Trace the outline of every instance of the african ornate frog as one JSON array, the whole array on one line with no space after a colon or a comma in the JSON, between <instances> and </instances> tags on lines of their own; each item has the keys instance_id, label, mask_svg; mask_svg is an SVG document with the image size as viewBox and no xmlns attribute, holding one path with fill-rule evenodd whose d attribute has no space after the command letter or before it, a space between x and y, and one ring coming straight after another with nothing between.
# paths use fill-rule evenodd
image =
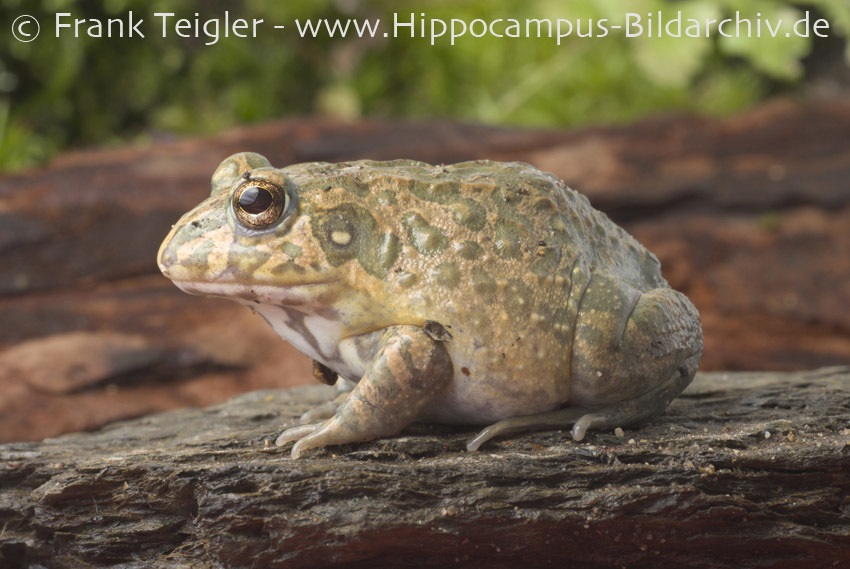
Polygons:
<instances>
[{"instance_id":1,"label":"african ornate frog","mask_svg":"<svg viewBox=\"0 0 850 569\"><path fill-rule=\"evenodd\" d=\"M471 451L498 434L571 426L573 439L582 440L587 429L632 425L660 413L694 378L703 348L699 313L685 296L669 288L656 257L556 177L522 163L478 161L438 167L410 160L296 164L277 170L260 154L242 153L224 160L213 175L211 196L179 220L161 246L157 260L161 271L185 292L231 298L254 308L281 336L315 361L321 376L333 381L337 374L357 384L338 407L327 407L322 420L287 430L276 440L280 446L294 441L293 458L309 449L396 435L413 421L489 425L466 445Z\"/></svg>"}]
</instances>

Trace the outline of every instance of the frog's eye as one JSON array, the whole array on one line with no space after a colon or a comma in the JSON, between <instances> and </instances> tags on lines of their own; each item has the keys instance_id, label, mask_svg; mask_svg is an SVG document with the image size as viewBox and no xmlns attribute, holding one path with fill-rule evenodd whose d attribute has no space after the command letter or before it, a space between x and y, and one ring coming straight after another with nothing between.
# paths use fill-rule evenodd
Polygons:
<instances>
[{"instance_id":1,"label":"frog's eye","mask_svg":"<svg viewBox=\"0 0 850 569\"><path fill-rule=\"evenodd\" d=\"M250 229L265 229L277 222L287 207L289 198L287 193L279 186L264 179L249 179L238 186L233 195L233 207L237 218L241 224Z\"/></svg>"}]
</instances>

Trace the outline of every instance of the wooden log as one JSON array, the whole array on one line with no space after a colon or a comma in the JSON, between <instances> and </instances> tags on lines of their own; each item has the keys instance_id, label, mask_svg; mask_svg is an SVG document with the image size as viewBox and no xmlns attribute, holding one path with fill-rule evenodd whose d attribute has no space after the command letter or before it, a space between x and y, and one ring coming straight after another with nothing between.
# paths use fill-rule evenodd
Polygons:
<instances>
[{"instance_id":1,"label":"wooden log","mask_svg":"<svg viewBox=\"0 0 850 569\"><path fill-rule=\"evenodd\" d=\"M116 424L92 433L0 446L0 565L5 569L77 567L262 567L266 568L377 567L551 567L838 568L850 565L850 367L791 373L701 373L664 416L621 434L601 431L576 444L563 432L545 432L495 440L473 454L463 450L470 430L417 425L396 438L313 451L295 462L287 451L266 444L306 409L333 394L327 385L248 393L207 409L185 409Z\"/></svg>"}]
</instances>

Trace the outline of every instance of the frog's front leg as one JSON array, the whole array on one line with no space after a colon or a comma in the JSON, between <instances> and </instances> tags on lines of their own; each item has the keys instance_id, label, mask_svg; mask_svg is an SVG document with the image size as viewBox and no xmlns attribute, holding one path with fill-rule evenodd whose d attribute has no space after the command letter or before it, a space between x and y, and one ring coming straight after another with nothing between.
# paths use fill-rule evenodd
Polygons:
<instances>
[{"instance_id":1,"label":"frog's front leg","mask_svg":"<svg viewBox=\"0 0 850 569\"><path fill-rule=\"evenodd\" d=\"M417 419L422 411L449 383L453 375L452 363L444 342L433 339L421 328L413 326L395 326L387 329L379 342L377 353L368 366L362 378L334 416L326 421L312 425L304 425L287 430L278 437L276 444L282 446L291 441L297 441L292 450L292 458L298 458L305 450L339 444L366 441L397 434L405 427Z\"/></svg>"}]
</instances>

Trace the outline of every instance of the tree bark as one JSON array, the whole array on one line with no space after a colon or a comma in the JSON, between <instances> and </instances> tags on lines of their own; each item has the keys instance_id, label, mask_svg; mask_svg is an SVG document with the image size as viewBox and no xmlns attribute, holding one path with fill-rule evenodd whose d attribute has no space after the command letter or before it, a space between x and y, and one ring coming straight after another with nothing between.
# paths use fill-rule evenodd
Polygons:
<instances>
[{"instance_id":1,"label":"tree bark","mask_svg":"<svg viewBox=\"0 0 850 569\"><path fill-rule=\"evenodd\" d=\"M396 438L313 451L298 461L268 443L306 409L333 396L333 388L322 386L251 392L206 409L184 409L112 425L97 432L0 446L0 563L4 569L32 567L256 567L273 568L446 566L543 567L812 568L850 567L850 367L794 373L702 373L664 415L643 426L616 432L593 433L578 444L565 432L542 432L491 441L475 454L463 449L473 430L416 424Z\"/></svg>"}]
</instances>

